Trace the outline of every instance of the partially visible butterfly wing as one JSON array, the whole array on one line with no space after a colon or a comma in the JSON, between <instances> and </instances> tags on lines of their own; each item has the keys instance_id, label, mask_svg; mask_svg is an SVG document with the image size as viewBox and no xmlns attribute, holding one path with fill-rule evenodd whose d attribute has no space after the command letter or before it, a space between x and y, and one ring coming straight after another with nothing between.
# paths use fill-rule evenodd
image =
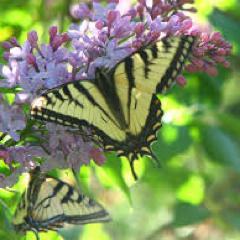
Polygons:
<instances>
[{"instance_id":1,"label":"partially visible butterfly wing","mask_svg":"<svg viewBox=\"0 0 240 240\"><path fill-rule=\"evenodd\" d=\"M28 207L27 192L25 191L22 195L18 205L12 222L15 227L16 230L19 231L24 231L24 230L26 227L25 218L27 217L28 213Z\"/></svg>"},{"instance_id":2,"label":"partially visible butterfly wing","mask_svg":"<svg viewBox=\"0 0 240 240\"><path fill-rule=\"evenodd\" d=\"M37 196L36 200L31 210L31 218L34 222L34 224L44 229L52 229L62 227L64 223L77 224L82 224L98 222L102 222L109 221L110 219L108 214L101 205L97 203L93 200L81 194L68 184L59 180L52 178L47 177L46 179L39 188L39 192Z\"/></svg>"},{"instance_id":3,"label":"partially visible butterfly wing","mask_svg":"<svg viewBox=\"0 0 240 240\"><path fill-rule=\"evenodd\" d=\"M23 195L16 212L13 221L16 230L24 232L30 230L39 231L56 230L64 226L65 223L74 224L85 224L90 223L105 222L110 220L109 215L102 206L91 199L81 194L70 185L57 179L51 177L47 177L46 175L35 169L31 175L31 180L26 191Z\"/></svg>"}]
</instances>

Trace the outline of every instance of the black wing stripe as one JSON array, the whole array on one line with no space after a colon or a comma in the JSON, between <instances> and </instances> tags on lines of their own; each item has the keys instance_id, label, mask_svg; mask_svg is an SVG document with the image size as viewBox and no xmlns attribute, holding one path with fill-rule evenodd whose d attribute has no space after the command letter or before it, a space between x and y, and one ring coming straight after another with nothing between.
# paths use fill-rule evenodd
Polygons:
<instances>
[{"instance_id":1,"label":"black wing stripe","mask_svg":"<svg viewBox=\"0 0 240 240\"><path fill-rule=\"evenodd\" d=\"M74 192L74 189L72 187L68 186L68 191L66 195L65 195L61 201L62 204L66 203L70 201L72 201L72 199L71 198Z\"/></svg>"},{"instance_id":2,"label":"black wing stripe","mask_svg":"<svg viewBox=\"0 0 240 240\"><path fill-rule=\"evenodd\" d=\"M46 94L42 95L44 96L47 102L47 104L52 105L50 104L54 105L52 101L52 98L49 98L51 97Z\"/></svg>"},{"instance_id":3,"label":"black wing stripe","mask_svg":"<svg viewBox=\"0 0 240 240\"><path fill-rule=\"evenodd\" d=\"M77 203L81 203L84 199L85 198L83 194L79 194L77 201Z\"/></svg>"},{"instance_id":4,"label":"black wing stripe","mask_svg":"<svg viewBox=\"0 0 240 240\"><path fill-rule=\"evenodd\" d=\"M88 223L92 221L91 220L94 222L99 221L101 221L102 218L102 221L107 221L103 218L105 218L109 215L108 214L105 210L100 210L102 211L98 211L98 212L85 215L79 216L81 215L75 216L66 216L66 222L74 224Z\"/></svg>"},{"instance_id":5,"label":"black wing stripe","mask_svg":"<svg viewBox=\"0 0 240 240\"><path fill-rule=\"evenodd\" d=\"M69 101L74 101L74 98L68 88L68 85L65 85L62 89L64 94L67 96Z\"/></svg>"},{"instance_id":6,"label":"black wing stripe","mask_svg":"<svg viewBox=\"0 0 240 240\"><path fill-rule=\"evenodd\" d=\"M62 97L62 93L61 95L60 92L55 90L55 91L52 92L53 94L58 100L63 101L65 100L63 96Z\"/></svg>"},{"instance_id":7,"label":"black wing stripe","mask_svg":"<svg viewBox=\"0 0 240 240\"><path fill-rule=\"evenodd\" d=\"M144 63L144 72L145 78L148 78L148 74L150 70L149 67L149 63L150 65L148 54L147 55L146 51L142 50L140 51L138 52L140 53L138 53Z\"/></svg>"},{"instance_id":8,"label":"black wing stripe","mask_svg":"<svg viewBox=\"0 0 240 240\"><path fill-rule=\"evenodd\" d=\"M87 89L84 88L80 83L76 81L77 82L73 82L73 85L75 89L79 91L79 93L83 94L88 100L90 102L94 105L98 106L100 108L102 107L100 106L99 106L89 92L88 93Z\"/></svg>"},{"instance_id":9,"label":"black wing stripe","mask_svg":"<svg viewBox=\"0 0 240 240\"><path fill-rule=\"evenodd\" d=\"M136 87L135 80L135 78L133 74L134 67L134 63L132 58L130 57L126 58L126 59L124 63L124 66L127 77L128 83L129 83L128 86L128 99L127 103L128 113L128 118L130 122L130 113L131 99L132 89ZM130 124L130 123L131 122L127 123Z\"/></svg>"},{"instance_id":10,"label":"black wing stripe","mask_svg":"<svg viewBox=\"0 0 240 240\"><path fill-rule=\"evenodd\" d=\"M63 88L63 92L67 97L67 98L70 103L73 102L74 102L74 104L81 108L84 108L83 104L79 102L79 100L73 97L70 90L69 89L69 85L65 85Z\"/></svg>"},{"instance_id":11,"label":"black wing stripe","mask_svg":"<svg viewBox=\"0 0 240 240\"><path fill-rule=\"evenodd\" d=\"M170 51L168 50L172 47L170 42L168 38L164 38L162 41L164 48L164 49L166 53Z\"/></svg>"},{"instance_id":12,"label":"black wing stripe","mask_svg":"<svg viewBox=\"0 0 240 240\"><path fill-rule=\"evenodd\" d=\"M108 107L111 112L115 117L115 118L119 124L119 127L124 129L127 125L126 120L123 113L123 109L121 103L121 96L117 94L117 90L116 86L113 73L109 71L107 75L104 70L97 70L96 73L95 82L98 89L101 93Z\"/></svg>"},{"instance_id":13,"label":"black wing stripe","mask_svg":"<svg viewBox=\"0 0 240 240\"><path fill-rule=\"evenodd\" d=\"M34 207L36 209L40 207L38 206L42 206L45 201L56 196L61 189L65 186L66 186L66 184L60 181L59 181L55 187L54 186L52 194L47 196L47 197L43 199Z\"/></svg>"},{"instance_id":14,"label":"black wing stripe","mask_svg":"<svg viewBox=\"0 0 240 240\"><path fill-rule=\"evenodd\" d=\"M157 92L161 92L163 91L165 87L169 87L169 86L175 79L180 73L182 70L189 54L191 52L192 46L194 42L194 39L195 38L186 36L182 38L178 46L175 54L169 68L167 70L157 87ZM170 44L166 41L162 42L164 43L165 50L168 51L169 45Z\"/></svg>"},{"instance_id":15,"label":"black wing stripe","mask_svg":"<svg viewBox=\"0 0 240 240\"><path fill-rule=\"evenodd\" d=\"M73 85L75 89L85 96L88 100L93 106L96 106L113 122L117 127L118 125L112 117L97 103L88 91L87 89L78 82L74 82ZM104 99L104 96L103 97Z\"/></svg>"},{"instance_id":16,"label":"black wing stripe","mask_svg":"<svg viewBox=\"0 0 240 240\"><path fill-rule=\"evenodd\" d=\"M158 50L156 44L155 44L151 46L150 49L152 54L152 58L158 58Z\"/></svg>"}]
</instances>

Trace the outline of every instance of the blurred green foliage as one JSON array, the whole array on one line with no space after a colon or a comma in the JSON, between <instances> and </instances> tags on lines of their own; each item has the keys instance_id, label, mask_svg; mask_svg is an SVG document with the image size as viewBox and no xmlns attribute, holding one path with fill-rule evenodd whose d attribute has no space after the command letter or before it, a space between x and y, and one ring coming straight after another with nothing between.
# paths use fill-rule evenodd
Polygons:
<instances>
[{"instance_id":1,"label":"blurred green foliage","mask_svg":"<svg viewBox=\"0 0 240 240\"><path fill-rule=\"evenodd\" d=\"M83 192L92 195L108 209L112 216L113 222L106 224L94 224L81 227L77 226L60 230L59 235L54 232L43 233L41 239L58 240L64 239L71 240L83 239L88 240L96 239L103 240L136 240L173 240L177 239L196 240L217 240L240 239L240 123L240 93L239 88L240 70L240 14L239 10L240 4L238 0L228 0L214 1L198 0L195 5L199 11L198 17L202 21L209 22L218 30L234 45L230 69L220 69L217 77L211 78L203 74L187 75L188 83L185 88L175 87L163 96L159 96L163 104L164 114L164 123L158 134L158 142L153 144L153 150L162 162L162 169L156 168L149 159L145 158L138 162L136 167L141 179L135 183L129 173L129 167L126 159L120 160L112 154L108 154L108 160L104 167L91 166L82 168L79 178ZM69 6L74 1L68 0L53 1L49 0L19 0L15 1L1 0L0 9L1 14L0 23L0 42L14 36L21 41L25 40L27 31L34 29L46 40L46 29L53 24L57 25L64 31L70 22L68 15ZM11 218L21 194L26 186L23 177L13 188L17 193L6 190L0 188L0 239L28 239L34 239L33 233L28 233L26 237L17 235L12 229Z\"/></svg>"}]
</instances>

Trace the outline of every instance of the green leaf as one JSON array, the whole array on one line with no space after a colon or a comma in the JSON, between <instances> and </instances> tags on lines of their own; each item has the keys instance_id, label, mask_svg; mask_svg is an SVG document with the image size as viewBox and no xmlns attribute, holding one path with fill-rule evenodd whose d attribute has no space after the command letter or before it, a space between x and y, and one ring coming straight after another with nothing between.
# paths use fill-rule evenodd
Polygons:
<instances>
[{"instance_id":1,"label":"green leaf","mask_svg":"<svg viewBox=\"0 0 240 240\"><path fill-rule=\"evenodd\" d=\"M15 99L15 94L13 93L8 93L4 94L4 96L5 100L9 103L8 104L12 105L14 103Z\"/></svg>"},{"instance_id":2,"label":"green leaf","mask_svg":"<svg viewBox=\"0 0 240 240\"><path fill-rule=\"evenodd\" d=\"M110 239L109 235L105 232L103 224L90 224L85 226L82 232L82 235L80 239L88 240L97 239L106 240L110 240ZM72 238L68 238L68 240L72 240Z\"/></svg>"},{"instance_id":3,"label":"green leaf","mask_svg":"<svg viewBox=\"0 0 240 240\"><path fill-rule=\"evenodd\" d=\"M188 203L182 202L180 202L176 205L175 210L175 217L173 223L174 226L177 227L194 224L202 221L210 216L210 214L208 210L205 207L201 206L196 206Z\"/></svg>"},{"instance_id":4,"label":"green leaf","mask_svg":"<svg viewBox=\"0 0 240 240\"><path fill-rule=\"evenodd\" d=\"M12 231L12 232L4 230L6 231L4 231L0 230L0 239L9 240L18 240L22 239L21 236L17 236L16 233Z\"/></svg>"},{"instance_id":5,"label":"green leaf","mask_svg":"<svg viewBox=\"0 0 240 240\"><path fill-rule=\"evenodd\" d=\"M177 198L180 200L196 205L200 204L203 201L204 197L205 187L204 180L200 175L192 174L186 182L180 186L177 192Z\"/></svg>"},{"instance_id":6,"label":"green leaf","mask_svg":"<svg viewBox=\"0 0 240 240\"><path fill-rule=\"evenodd\" d=\"M222 11L218 9L215 8L211 15L210 15L209 19L211 23L212 24L221 31L226 38L227 39L236 44L237 44L237 52L240 53L240 34L235 34L239 32L239 21L234 20L236 19L231 18L231 16L226 14Z\"/></svg>"},{"instance_id":7,"label":"green leaf","mask_svg":"<svg viewBox=\"0 0 240 240\"><path fill-rule=\"evenodd\" d=\"M10 93L15 94L20 92L24 89L20 88L22 87L16 86L12 88L2 87L0 87L0 93Z\"/></svg>"},{"instance_id":8,"label":"green leaf","mask_svg":"<svg viewBox=\"0 0 240 240\"><path fill-rule=\"evenodd\" d=\"M191 143L191 138L189 134L189 130L188 127L183 127L165 124L159 131L158 134L158 140L157 142L153 144L152 148L154 152L160 161L161 162L166 162L170 160L173 157L187 150Z\"/></svg>"},{"instance_id":9,"label":"green leaf","mask_svg":"<svg viewBox=\"0 0 240 240\"><path fill-rule=\"evenodd\" d=\"M90 184L90 182L91 176L90 178L91 172L91 168L88 166L87 166L84 165L80 167L80 171L78 176L79 184L80 182L81 189L84 193L90 195L91 193L89 188Z\"/></svg>"},{"instance_id":10,"label":"green leaf","mask_svg":"<svg viewBox=\"0 0 240 240\"><path fill-rule=\"evenodd\" d=\"M234 211L224 210L221 214L223 218L223 220L224 218L226 222L230 224L230 225L238 230L240 227L240 215L239 211L235 211L234 213Z\"/></svg>"},{"instance_id":11,"label":"green leaf","mask_svg":"<svg viewBox=\"0 0 240 240\"><path fill-rule=\"evenodd\" d=\"M18 25L24 28L25 28L29 27L32 23L32 18L31 13L29 13L26 9L22 9L18 8L20 9L12 9L5 13L4 18L5 21L8 22L9 25Z\"/></svg>"},{"instance_id":12,"label":"green leaf","mask_svg":"<svg viewBox=\"0 0 240 240\"><path fill-rule=\"evenodd\" d=\"M227 165L233 168L238 171L240 171L240 152L236 144L226 133L222 131L218 128L217 127L204 125L200 128L201 140L202 146L205 148L206 152L211 159L219 163Z\"/></svg>"},{"instance_id":13,"label":"green leaf","mask_svg":"<svg viewBox=\"0 0 240 240\"><path fill-rule=\"evenodd\" d=\"M8 165L1 159L0 160L0 173L5 175L9 175L10 174L10 170Z\"/></svg>"},{"instance_id":14,"label":"green leaf","mask_svg":"<svg viewBox=\"0 0 240 240\"><path fill-rule=\"evenodd\" d=\"M239 118L236 117L230 114L223 113L219 113L221 114L218 114L218 119L221 125L225 130L234 135L237 137L240 137L240 123Z\"/></svg>"},{"instance_id":15,"label":"green leaf","mask_svg":"<svg viewBox=\"0 0 240 240\"><path fill-rule=\"evenodd\" d=\"M18 239L16 235L10 220L11 218L12 217L9 209L1 197L0 202L0 227L1 225L0 234L0 239L4 239L9 240L14 239Z\"/></svg>"},{"instance_id":16,"label":"green leaf","mask_svg":"<svg viewBox=\"0 0 240 240\"><path fill-rule=\"evenodd\" d=\"M131 202L131 196L129 188L126 183L123 177L122 172L122 167L120 158L116 157L116 155L112 153L107 153L107 160L104 165L105 166L97 167L96 168L96 172L101 183L106 186L110 187L112 186L116 187L115 186L119 187L126 196L131 204L132 200Z\"/></svg>"}]
</instances>

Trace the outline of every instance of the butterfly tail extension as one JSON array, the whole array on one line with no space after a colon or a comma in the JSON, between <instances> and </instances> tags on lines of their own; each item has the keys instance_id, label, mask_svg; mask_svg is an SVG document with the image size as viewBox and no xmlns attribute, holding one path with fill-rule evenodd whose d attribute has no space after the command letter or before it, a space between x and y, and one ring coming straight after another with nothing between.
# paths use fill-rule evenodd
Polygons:
<instances>
[{"instance_id":1,"label":"butterfly tail extension","mask_svg":"<svg viewBox=\"0 0 240 240\"><path fill-rule=\"evenodd\" d=\"M33 232L36 238L36 240L40 240L40 238L38 232L35 228L33 228L29 229Z\"/></svg>"},{"instance_id":2,"label":"butterfly tail extension","mask_svg":"<svg viewBox=\"0 0 240 240\"><path fill-rule=\"evenodd\" d=\"M157 168L161 168L162 166L161 162L159 161L156 155L152 152L152 158Z\"/></svg>"},{"instance_id":3,"label":"butterfly tail extension","mask_svg":"<svg viewBox=\"0 0 240 240\"><path fill-rule=\"evenodd\" d=\"M135 181L139 180L138 179L138 177L134 167L134 164L135 160L139 159L138 158L134 157L133 153L132 156L130 153L129 157L129 161L132 175L133 175ZM160 168L161 167L161 163L160 162L154 153L151 150L151 154L146 154L146 153L143 155L147 155L151 157L155 164L157 168Z\"/></svg>"},{"instance_id":4,"label":"butterfly tail extension","mask_svg":"<svg viewBox=\"0 0 240 240\"><path fill-rule=\"evenodd\" d=\"M139 180L138 179L138 177L135 170L134 165L135 160L137 160L137 156L134 155L136 154L130 153L128 159L129 157L129 161L132 175L133 176L135 181Z\"/></svg>"}]
</instances>

